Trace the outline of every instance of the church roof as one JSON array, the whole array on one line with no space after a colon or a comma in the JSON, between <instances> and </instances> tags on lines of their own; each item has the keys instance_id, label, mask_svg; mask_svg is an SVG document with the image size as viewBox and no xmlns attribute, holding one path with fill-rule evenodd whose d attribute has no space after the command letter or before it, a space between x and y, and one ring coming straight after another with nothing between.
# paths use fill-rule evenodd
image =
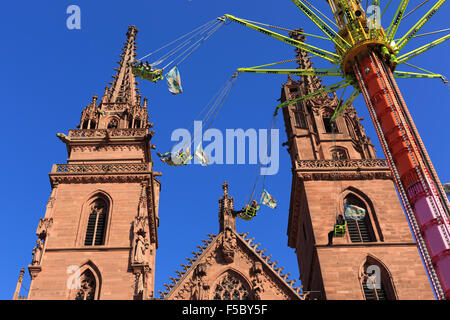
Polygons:
<instances>
[{"instance_id":1,"label":"church roof","mask_svg":"<svg viewBox=\"0 0 450 320\"><path fill-rule=\"evenodd\" d=\"M189 262L181 265L183 271L176 271L176 278L170 277L171 283L163 285L167 288L164 292L158 291L161 299L174 300L209 300L215 298L219 280L223 278L226 274L230 273L241 279L249 293L250 299L275 300L306 300L307 294L300 293L302 288L294 285L297 280L288 279L289 275L282 272L284 268L277 267L277 261L270 261L271 255L266 255L264 250L259 249L259 244L253 244L254 238L248 238L248 233L238 234L230 224L223 227L218 235L208 234L206 240L202 240L203 244L197 247L197 251L192 251L193 257L185 259ZM223 198L219 200L220 205L219 222L224 223L223 214L228 215L227 209L232 209L232 198L228 196L228 185L225 186ZM223 205L226 200L231 200L227 204Z\"/></svg>"}]
</instances>

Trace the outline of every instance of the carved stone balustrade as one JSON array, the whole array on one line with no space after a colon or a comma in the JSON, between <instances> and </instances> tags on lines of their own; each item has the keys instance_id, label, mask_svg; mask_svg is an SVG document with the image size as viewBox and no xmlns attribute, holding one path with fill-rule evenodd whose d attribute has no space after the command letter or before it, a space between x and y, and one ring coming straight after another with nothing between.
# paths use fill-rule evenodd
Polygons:
<instances>
[{"instance_id":1,"label":"carved stone balustrade","mask_svg":"<svg viewBox=\"0 0 450 320\"><path fill-rule=\"evenodd\" d=\"M110 174L115 173L147 173L151 171L150 164L146 163L96 163L92 164L55 164L52 169L51 174L75 174L80 173L84 174L88 173L95 174L106 173Z\"/></svg>"},{"instance_id":2,"label":"carved stone balustrade","mask_svg":"<svg viewBox=\"0 0 450 320\"><path fill-rule=\"evenodd\" d=\"M69 138L97 138L116 137L145 137L148 133L148 129L142 128L138 128L134 129L133 128L129 129L85 129L69 130Z\"/></svg>"},{"instance_id":3,"label":"carved stone balustrade","mask_svg":"<svg viewBox=\"0 0 450 320\"><path fill-rule=\"evenodd\" d=\"M392 179L392 177L387 160L383 159L364 159L360 160L352 159L346 160L298 160L295 164L295 170L302 179L306 181L313 180L333 180L337 179L346 180L357 180L362 178L369 179Z\"/></svg>"}]
</instances>

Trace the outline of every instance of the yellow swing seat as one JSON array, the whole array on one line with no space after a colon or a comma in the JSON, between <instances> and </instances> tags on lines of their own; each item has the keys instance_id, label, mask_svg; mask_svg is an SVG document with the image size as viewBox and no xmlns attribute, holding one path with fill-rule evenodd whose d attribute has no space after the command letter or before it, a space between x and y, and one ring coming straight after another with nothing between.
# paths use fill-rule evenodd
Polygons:
<instances>
[{"instance_id":1,"label":"yellow swing seat","mask_svg":"<svg viewBox=\"0 0 450 320\"><path fill-rule=\"evenodd\" d=\"M150 70L145 69L143 65L138 65L137 63L133 63L131 64L132 68L132 72L134 76L141 78L145 80L156 82L163 79L164 78L162 69L155 69L150 71Z\"/></svg>"},{"instance_id":2,"label":"yellow swing seat","mask_svg":"<svg viewBox=\"0 0 450 320\"><path fill-rule=\"evenodd\" d=\"M334 236L338 238L340 237L344 237L345 235L347 224L347 222L346 221L344 225L340 225L336 224L334 227Z\"/></svg>"},{"instance_id":3,"label":"yellow swing seat","mask_svg":"<svg viewBox=\"0 0 450 320\"><path fill-rule=\"evenodd\" d=\"M249 221L253 219L256 215L258 210L259 210L259 206L256 208L253 207L249 205L248 204L243 215L241 215L241 218L244 220Z\"/></svg>"}]
</instances>

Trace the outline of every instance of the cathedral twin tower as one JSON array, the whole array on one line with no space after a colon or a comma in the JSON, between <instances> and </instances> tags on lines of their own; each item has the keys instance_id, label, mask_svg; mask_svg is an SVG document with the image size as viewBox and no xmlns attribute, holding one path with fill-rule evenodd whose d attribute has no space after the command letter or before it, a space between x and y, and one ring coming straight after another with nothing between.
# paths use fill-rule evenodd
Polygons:
<instances>
[{"instance_id":1,"label":"cathedral twin tower","mask_svg":"<svg viewBox=\"0 0 450 320\"><path fill-rule=\"evenodd\" d=\"M296 251L303 291L293 285L270 258L243 234L237 234L233 214L233 198L228 195L228 185L224 183L224 193L219 202L219 235L209 235L201 248L161 295L165 299L285 299L433 299L433 293L396 193L386 161L376 158L374 148L366 135L354 108L350 107L335 124L329 121L339 100L334 96L322 96L315 99L291 105L283 110L293 174L288 230L288 245ZM154 171L151 153L152 124L148 120L147 98L142 101L129 63L135 58L136 27L130 27L114 81L106 89L100 101L94 96L91 103L83 110L79 128L57 136L67 145L68 157L67 164L56 164L49 175L52 189L44 218L39 221L36 244L29 270L31 282L27 299L103 299L154 299L155 259L158 242L160 174ZM343 214L344 203L356 205L367 210L363 221L347 221L345 234L328 245L328 236L338 214ZM298 82L290 78L282 89L282 100L286 101L318 90L323 85L317 77L305 76ZM301 69L311 67L311 61L305 52L298 50L298 62ZM368 286L369 268L377 271L377 286ZM20 282L13 298L19 299ZM306 40L293 32L300 42Z\"/></svg>"}]
</instances>

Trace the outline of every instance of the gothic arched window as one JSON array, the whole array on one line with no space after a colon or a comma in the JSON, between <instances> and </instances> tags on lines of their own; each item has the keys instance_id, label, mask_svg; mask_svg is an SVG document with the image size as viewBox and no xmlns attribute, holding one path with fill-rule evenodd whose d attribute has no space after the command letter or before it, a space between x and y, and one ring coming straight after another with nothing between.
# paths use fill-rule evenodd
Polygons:
<instances>
[{"instance_id":1,"label":"gothic arched window","mask_svg":"<svg viewBox=\"0 0 450 320\"><path fill-rule=\"evenodd\" d=\"M362 288L363 288L364 296L366 300L395 300L397 299L392 279L390 273L387 269L381 262L374 258L370 256L368 256L362 268L360 276Z\"/></svg>"},{"instance_id":2,"label":"gothic arched window","mask_svg":"<svg viewBox=\"0 0 450 320\"><path fill-rule=\"evenodd\" d=\"M97 287L96 280L92 272L88 269L84 271L80 278L80 287L76 290L75 300L93 300L95 299L96 287Z\"/></svg>"},{"instance_id":3,"label":"gothic arched window","mask_svg":"<svg viewBox=\"0 0 450 320\"><path fill-rule=\"evenodd\" d=\"M96 121L95 120L91 120L90 127L90 129L96 129Z\"/></svg>"},{"instance_id":4,"label":"gothic arched window","mask_svg":"<svg viewBox=\"0 0 450 320\"><path fill-rule=\"evenodd\" d=\"M140 128L141 126L141 120L139 119L135 119L134 126L134 128Z\"/></svg>"},{"instance_id":5,"label":"gothic arched window","mask_svg":"<svg viewBox=\"0 0 450 320\"><path fill-rule=\"evenodd\" d=\"M99 245L103 245L105 240L106 228L107 219L108 211L108 204L103 198L98 198L91 204L90 209L88 220L84 245L86 246Z\"/></svg>"},{"instance_id":6,"label":"gothic arched window","mask_svg":"<svg viewBox=\"0 0 450 320\"><path fill-rule=\"evenodd\" d=\"M339 130L336 121L332 121L331 118L331 116L325 115L323 117L323 121L326 133L339 133Z\"/></svg>"},{"instance_id":7,"label":"gothic arched window","mask_svg":"<svg viewBox=\"0 0 450 320\"><path fill-rule=\"evenodd\" d=\"M228 272L223 276L222 276L214 287L214 300L250 300L251 298L249 286L236 274Z\"/></svg>"},{"instance_id":8,"label":"gothic arched window","mask_svg":"<svg viewBox=\"0 0 450 320\"><path fill-rule=\"evenodd\" d=\"M82 129L88 129L89 120L84 120L82 125Z\"/></svg>"},{"instance_id":9,"label":"gothic arched window","mask_svg":"<svg viewBox=\"0 0 450 320\"><path fill-rule=\"evenodd\" d=\"M349 193L344 199L344 204L349 205L355 206L365 211L364 219L358 220L350 219L346 217L348 231L350 238L351 242L355 243L362 242L372 242L376 241L372 227L367 206L365 205L364 201L352 193ZM346 210L345 206L343 210Z\"/></svg>"}]
</instances>

